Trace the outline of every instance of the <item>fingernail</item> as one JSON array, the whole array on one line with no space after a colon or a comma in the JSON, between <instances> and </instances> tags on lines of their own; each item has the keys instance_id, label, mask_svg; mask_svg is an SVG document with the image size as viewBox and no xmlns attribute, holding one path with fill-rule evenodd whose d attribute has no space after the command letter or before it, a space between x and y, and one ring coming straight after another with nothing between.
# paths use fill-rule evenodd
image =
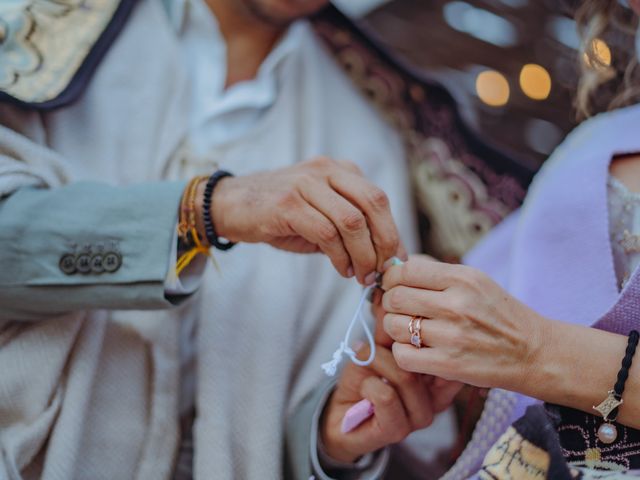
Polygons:
<instances>
[{"instance_id":1,"label":"fingernail","mask_svg":"<svg viewBox=\"0 0 640 480\"><path fill-rule=\"evenodd\" d=\"M385 271L391 267L392 266L396 266L401 265L404 263L400 258L396 257L393 257L389 259L383 264L383 271Z\"/></svg>"},{"instance_id":2,"label":"fingernail","mask_svg":"<svg viewBox=\"0 0 640 480\"><path fill-rule=\"evenodd\" d=\"M354 342L352 346L353 351L357 353L365 346L365 342L361 340L358 340Z\"/></svg>"},{"instance_id":3,"label":"fingernail","mask_svg":"<svg viewBox=\"0 0 640 480\"><path fill-rule=\"evenodd\" d=\"M351 278L355 275L353 267L349 267L347 273L348 278Z\"/></svg>"},{"instance_id":4,"label":"fingernail","mask_svg":"<svg viewBox=\"0 0 640 480\"><path fill-rule=\"evenodd\" d=\"M377 272L373 271L375 272L372 272L365 277L364 282L365 286L369 286L375 283Z\"/></svg>"}]
</instances>

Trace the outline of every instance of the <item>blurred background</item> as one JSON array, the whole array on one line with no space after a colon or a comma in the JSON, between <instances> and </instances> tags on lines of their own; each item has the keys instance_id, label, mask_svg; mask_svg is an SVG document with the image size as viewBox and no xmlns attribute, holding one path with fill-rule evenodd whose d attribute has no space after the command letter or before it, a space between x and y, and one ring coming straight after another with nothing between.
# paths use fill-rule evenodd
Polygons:
<instances>
[{"instance_id":1,"label":"blurred background","mask_svg":"<svg viewBox=\"0 0 640 480\"><path fill-rule=\"evenodd\" d=\"M577 85L579 40L575 22L570 17L563 1L555 0L336 0L336 4L346 13L358 19L390 49L415 68L444 84L458 100L463 114L476 130L500 147L537 163L541 164L577 122L571 98ZM599 59L606 64L611 63L611 49L600 39L596 49Z\"/></svg>"}]
</instances>

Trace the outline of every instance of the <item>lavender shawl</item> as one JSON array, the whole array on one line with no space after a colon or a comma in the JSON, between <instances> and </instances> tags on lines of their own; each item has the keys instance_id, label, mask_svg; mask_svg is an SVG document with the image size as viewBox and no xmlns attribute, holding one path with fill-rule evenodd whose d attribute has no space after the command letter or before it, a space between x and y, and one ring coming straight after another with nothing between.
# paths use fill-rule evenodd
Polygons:
<instances>
[{"instance_id":1,"label":"lavender shawl","mask_svg":"<svg viewBox=\"0 0 640 480\"><path fill-rule=\"evenodd\" d=\"M626 334L633 328L640 328L640 311L628 297L640 298L640 279L637 270L622 292L618 290L610 242L607 193L607 182L610 160L617 155L640 152L640 104L627 108L599 115L581 125L560 145L534 180L523 207L505 220L466 257L465 263L478 268L488 274L514 296L541 314L554 319ZM500 436L535 400L512 392L494 389L490 393L470 443L454 466L443 478L459 480L474 475L488 450Z\"/></svg>"}]
</instances>

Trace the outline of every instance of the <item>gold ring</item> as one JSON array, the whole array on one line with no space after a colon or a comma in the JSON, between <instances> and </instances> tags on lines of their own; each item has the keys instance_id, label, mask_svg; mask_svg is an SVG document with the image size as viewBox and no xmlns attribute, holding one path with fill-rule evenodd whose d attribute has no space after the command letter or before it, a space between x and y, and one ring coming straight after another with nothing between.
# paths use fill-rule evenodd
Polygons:
<instances>
[{"instance_id":1,"label":"gold ring","mask_svg":"<svg viewBox=\"0 0 640 480\"><path fill-rule=\"evenodd\" d=\"M421 323L424 318L413 316L409 323L410 343L415 347L419 349L422 348L421 329Z\"/></svg>"}]
</instances>

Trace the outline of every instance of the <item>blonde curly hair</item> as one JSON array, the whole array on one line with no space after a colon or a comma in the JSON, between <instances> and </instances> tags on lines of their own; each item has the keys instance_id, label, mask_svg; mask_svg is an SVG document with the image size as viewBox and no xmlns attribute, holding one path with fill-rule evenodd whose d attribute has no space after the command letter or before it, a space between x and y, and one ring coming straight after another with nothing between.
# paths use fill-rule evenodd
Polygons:
<instances>
[{"instance_id":1,"label":"blonde curly hair","mask_svg":"<svg viewBox=\"0 0 640 480\"><path fill-rule=\"evenodd\" d=\"M581 38L580 58L581 74L576 99L576 107L579 119L583 119L600 112L614 109L640 102L640 71L635 40L638 28L638 18L631 9L622 6L617 0L583 0L576 11L575 16ZM611 64L607 64L598 50L598 40L604 40L612 50Z\"/></svg>"}]
</instances>

